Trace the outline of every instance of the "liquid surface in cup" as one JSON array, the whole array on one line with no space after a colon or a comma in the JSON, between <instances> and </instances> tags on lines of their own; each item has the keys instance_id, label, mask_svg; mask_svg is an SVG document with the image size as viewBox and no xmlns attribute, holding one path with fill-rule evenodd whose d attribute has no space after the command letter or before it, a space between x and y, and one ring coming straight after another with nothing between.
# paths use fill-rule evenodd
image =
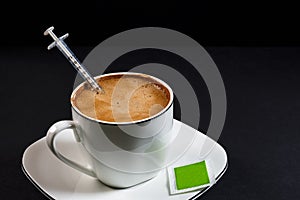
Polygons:
<instances>
[{"instance_id":1,"label":"liquid surface in cup","mask_svg":"<svg viewBox=\"0 0 300 200\"><path fill-rule=\"evenodd\" d=\"M77 90L75 94L72 98L73 105L79 109L83 114L96 119L111 122L129 122L144 119L154 115L161 111L168 105L170 98L169 92L167 88L155 80L147 76L137 75L110 75L96 79L105 92L97 94L89 89L83 86Z\"/></svg>"}]
</instances>

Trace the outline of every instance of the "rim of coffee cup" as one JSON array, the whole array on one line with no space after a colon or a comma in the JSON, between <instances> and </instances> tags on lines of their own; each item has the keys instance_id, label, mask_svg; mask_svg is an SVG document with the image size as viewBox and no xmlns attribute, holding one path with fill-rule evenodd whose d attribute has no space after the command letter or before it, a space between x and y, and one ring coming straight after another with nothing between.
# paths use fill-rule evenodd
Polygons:
<instances>
[{"instance_id":1,"label":"rim of coffee cup","mask_svg":"<svg viewBox=\"0 0 300 200\"><path fill-rule=\"evenodd\" d=\"M151 120L162 115L164 113L169 110L173 103L174 96L173 91L169 85L167 83L160 79L148 74L133 72L116 72L112 73L104 74L94 77L96 79L108 76L119 75L135 75L144 77L152 79L163 85L168 91L170 96L168 104L164 108L164 109L154 115L151 116L140 120L135 120L128 122L113 122L96 119L88 116L82 113L74 104L74 96L77 92L86 82L83 82L76 87L72 92L70 100L72 108L80 115L83 117L92 121L104 124L115 125L129 125L143 123Z\"/></svg>"}]
</instances>

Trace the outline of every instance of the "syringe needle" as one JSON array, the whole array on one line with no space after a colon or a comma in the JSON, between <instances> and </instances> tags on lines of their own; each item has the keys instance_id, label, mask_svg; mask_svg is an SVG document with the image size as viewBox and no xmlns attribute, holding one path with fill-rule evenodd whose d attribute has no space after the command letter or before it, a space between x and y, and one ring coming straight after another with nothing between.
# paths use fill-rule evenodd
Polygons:
<instances>
[{"instance_id":1,"label":"syringe needle","mask_svg":"<svg viewBox=\"0 0 300 200\"><path fill-rule=\"evenodd\" d=\"M69 48L63 40L68 37L69 34L68 33L58 38L53 32L54 27L53 26L49 28L44 32L44 35L48 35L49 34L53 39L55 41L48 46L48 50L49 50L56 46L63 54L69 61L82 77L89 83L93 90L97 91L98 92L103 92L103 90L96 81L86 69L79 61L74 54Z\"/></svg>"}]
</instances>

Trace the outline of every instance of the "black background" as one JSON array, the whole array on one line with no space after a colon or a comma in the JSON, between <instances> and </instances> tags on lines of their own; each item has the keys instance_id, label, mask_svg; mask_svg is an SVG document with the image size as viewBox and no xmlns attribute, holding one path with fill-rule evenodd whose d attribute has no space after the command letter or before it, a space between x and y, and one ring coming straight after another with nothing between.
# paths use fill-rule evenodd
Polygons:
<instances>
[{"instance_id":1,"label":"black background","mask_svg":"<svg viewBox=\"0 0 300 200\"><path fill-rule=\"evenodd\" d=\"M47 51L46 48L52 38L43 36L44 30L53 25L57 34L71 33L67 42L82 61L92 48L108 37L128 29L147 26L157 26L177 30L191 37L204 46L217 65L223 78L227 94L228 108L226 121L223 132L218 142L227 150L229 161L229 168L219 183L203 196L202 199L299 199L298 183L300 179L299 160L300 83L299 79L300 71L300 38L299 24L300 14L297 6L287 2L274 3L249 1L232 2L202 1L193 2L183 1L164 2L146 1L129 2L101 1L62 2L58 1L20 2L13 1L9 3L1 3L0 19L1 23L0 44L1 102L1 140L0 144L1 172L0 199L46 199L32 184L21 171L21 161L24 150L33 142L45 136L47 130L51 124L58 120L71 118L69 100L76 73L57 50ZM197 85L199 80L191 78L191 83Z\"/></svg>"},{"instance_id":2,"label":"black background","mask_svg":"<svg viewBox=\"0 0 300 200\"><path fill-rule=\"evenodd\" d=\"M1 3L1 44L6 45L40 45L46 43L45 39L41 33L48 27L54 25L58 32L69 32L73 34L69 39L70 43L76 45L88 45L93 46L108 37L112 35L128 29L146 26L156 26L169 28L183 32L195 39L204 46L237 45L247 46L266 45L300 45L298 22L300 15L298 11L298 6L290 2L244 1L235 2L231 1L217 1L213 0L209 1L135 1L81 1L77 2L71 1L38 1L37 2L25 1L6 3Z\"/></svg>"}]
</instances>

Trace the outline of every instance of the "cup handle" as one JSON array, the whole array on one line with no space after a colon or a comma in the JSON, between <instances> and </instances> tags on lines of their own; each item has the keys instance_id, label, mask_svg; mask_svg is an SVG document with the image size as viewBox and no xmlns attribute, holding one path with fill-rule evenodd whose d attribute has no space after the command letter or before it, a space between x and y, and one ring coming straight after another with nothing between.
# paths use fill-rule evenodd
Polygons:
<instances>
[{"instance_id":1,"label":"cup handle","mask_svg":"<svg viewBox=\"0 0 300 200\"><path fill-rule=\"evenodd\" d=\"M55 140L56 136L64 130L68 129L72 129L74 133L77 142L81 141L80 137L76 129L77 124L73 121L67 120L63 120L65 121L61 121L57 122L50 127L47 133L46 139L47 143L48 146L53 154L59 159L66 164L81 172L82 172L90 176L97 178L95 172L90 169L79 164L69 159L64 156L57 150Z\"/></svg>"}]
</instances>

